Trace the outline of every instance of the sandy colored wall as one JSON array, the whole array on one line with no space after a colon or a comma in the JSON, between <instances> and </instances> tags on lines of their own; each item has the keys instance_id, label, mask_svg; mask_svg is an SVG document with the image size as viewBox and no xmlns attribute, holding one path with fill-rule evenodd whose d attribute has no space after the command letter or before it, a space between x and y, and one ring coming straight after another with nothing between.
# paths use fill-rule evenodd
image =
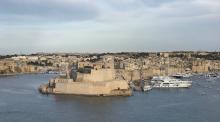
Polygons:
<instances>
[{"instance_id":1,"label":"sandy colored wall","mask_svg":"<svg viewBox=\"0 0 220 122\"><path fill-rule=\"evenodd\" d=\"M209 70L208 66L193 66L192 69L193 72L204 73L209 71Z\"/></svg>"},{"instance_id":2,"label":"sandy colored wall","mask_svg":"<svg viewBox=\"0 0 220 122\"><path fill-rule=\"evenodd\" d=\"M112 89L113 90L122 89L128 89L129 87L126 81L110 81L108 82L98 82L94 83L90 82L74 82L64 83L62 82L56 83L56 88L54 89L54 93L71 94L91 95L97 95L102 94L106 95L111 94Z\"/></svg>"},{"instance_id":3,"label":"sandy colored wall","mask_svg":"<svg viewBox=\"0 0 220 122\"><path fill-rule=\"evenodd\" d=\"M115 70L113 69L100 69L98 70L93 70L92 69L91 74L84 74L78 73L77 75L77 79L78 81L87 82L94 82L105 81L109 81L114 79L115 77Z\"/></svg>"},{"instance_id":4,"label":"sandy colored wall","mask_svg":"<svg viewBox=\"0 0 220 122\"><path fill-rule=\"evenodd\" d=\"M157 68L149 68L151 69L146 69L142 70L142 76L144 79L152 76L165 75L167 74L167 71L165 70L161 70ZM128 71L130 70L125 70L124 72L123 70L123 75L126 80L139 80L141 78L140 74L140 70L136 70ZM169 75L172 74L180 73L184 73L185 72L184 69L180 68L172 68L174 67L168 69L170 70L168 71Z\"/></svg>"}]
</instances>

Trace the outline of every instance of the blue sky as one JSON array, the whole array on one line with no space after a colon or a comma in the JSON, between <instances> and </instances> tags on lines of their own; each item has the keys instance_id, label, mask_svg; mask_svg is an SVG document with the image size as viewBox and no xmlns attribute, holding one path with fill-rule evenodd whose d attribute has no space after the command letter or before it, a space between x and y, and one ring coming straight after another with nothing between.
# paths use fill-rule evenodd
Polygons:
<instances>
[{"instance_id":1,"label":"blue sky","mask_svg":"<svg viewBox=\"0 0 220 122\"><path fill-rule=\"evenodd\" d=\"M0 54L24 53L47 52L105 52L136 51L162 51L185 50L196 50L219 51L220 47L220 0L0 0Z\"/></svg>"}]
</instances>

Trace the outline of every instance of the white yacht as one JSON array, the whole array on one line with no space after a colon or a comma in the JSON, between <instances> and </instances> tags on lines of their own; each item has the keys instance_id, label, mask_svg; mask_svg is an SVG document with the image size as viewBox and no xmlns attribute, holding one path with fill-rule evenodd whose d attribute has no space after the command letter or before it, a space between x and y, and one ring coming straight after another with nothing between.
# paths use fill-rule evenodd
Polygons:
<instances>
[{"instance_id":1,"label":"white yacht","mask_svg":"<svg viewBox=\"0 0 220 122\"><path fill-rule=\"evenodd\" d=\"M192 85L192 81L185 81L178 79L166 76L160 76L158 77L153 77L151 81L151 84L152 82L154 88L187 88L191 86Z\"/></svg>"}]
</instances>

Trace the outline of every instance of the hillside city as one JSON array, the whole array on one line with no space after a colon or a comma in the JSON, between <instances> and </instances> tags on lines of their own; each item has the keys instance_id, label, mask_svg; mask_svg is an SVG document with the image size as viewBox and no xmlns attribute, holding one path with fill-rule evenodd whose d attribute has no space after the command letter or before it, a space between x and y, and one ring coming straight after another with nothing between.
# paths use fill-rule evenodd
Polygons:
<instances>
[{"instance_id":1,"label":"hillside city","mask_svg":"<svg viewBox=\"0 0 220 122\"><path fill-rule=\"evenodd\" d=\"M204 52L163 52L139 53L131 52L113 53L91 54L85 54L63 53L53 53L55 54L40 53L28 55L8 55L0 56L0 75L10 75L24 73L54 73L65 74L67 67L71 67L71 65L77 65L78 72L89 73L91 72L91 69L116 69L120 72L128 75L124 75L125 79L130 80L144 79L150 76L154 76L167 75L177 73L200 73L215 72L220 71L220 56L219 52Z\"/></svg>"}]
</instances>

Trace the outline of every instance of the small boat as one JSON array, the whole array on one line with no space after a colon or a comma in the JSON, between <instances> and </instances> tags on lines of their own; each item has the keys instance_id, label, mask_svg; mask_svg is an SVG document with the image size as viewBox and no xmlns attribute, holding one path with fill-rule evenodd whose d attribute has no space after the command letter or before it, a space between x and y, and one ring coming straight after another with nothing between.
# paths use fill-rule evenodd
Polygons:
<instances>
[{"instance_id":1,"label":"small boat","mask_svg":"<svg viewBox=\"0 0 220 122\"><path fill-rule=\"evenodd\" d=\"M148 91L152 90L153 87L150 85L144 85L143 90L144 91Z\"/></svg>"},{"instance_id":2,"label":"small boat","mask_svg":"<svg viewBox=\"0 0 220 122\"><path fill-rule=\"evenodd\" d=\"M48 71L45 73L50 74L59 74L59 72L57 71Z\"/></svg>"},{"instance_id":3,"label":"small boat","mask_svg":"<svg viewBox=\"0 0 220 122\"><path fill-rule=\"evenodd\" d=\"M209 73L205 75L207 78L219 78L219 75L216 73Z\"/></svg>"},{"instance_id":4,"label":"small boat","mask_svg":"<svg viewBox=\"0 0 220 122\"><path fill-rule=\"evenodd\" d=\"M201 94L202 96L206 95L206 92L202 92Z\"/></svg>"},{"instance_id":5,"label":"small boat","mask_svg":"<svg viewBox=\"0 0 220 122\"><path fill-rule=\"evenodd\" d=\"M188 73L180 74L182 73L176 73L178 74L171 75L171 77L178 78L178 79L187 78L191 77L192 75Z\"/></svg>"},{"instance_id":6,"label":"small boat","mask_svg":"<svg viewBox=\"0 0 220 122\"><path fill-rule=\"evenodd\" d=\"M145 92L146 91L148 91L152 90L153 86L152 88L152 84L151 86L149 81L140 80L142 81L140 81L141 85L140 83L141 87L141 90Z\"/></svg>"}]
</instances>

